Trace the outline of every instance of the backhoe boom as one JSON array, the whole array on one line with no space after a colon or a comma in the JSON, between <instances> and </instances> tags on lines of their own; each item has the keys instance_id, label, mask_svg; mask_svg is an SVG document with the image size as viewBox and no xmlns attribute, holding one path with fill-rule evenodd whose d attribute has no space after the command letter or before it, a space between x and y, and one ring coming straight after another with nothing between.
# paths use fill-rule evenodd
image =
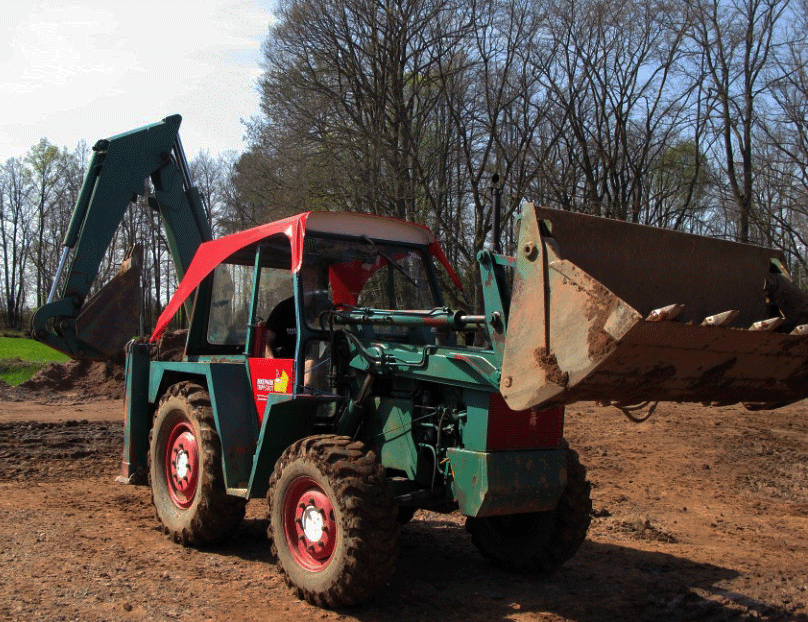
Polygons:
<instances>
[{"instance_id":1,"label":"backhoe boom","mask_svg":"<svg viewBox=\"0 0 808 622\"><path fill-rule=\"evenodd\" d=\"M173 115L153 124L97 142L64 242L63 254L48 301L36 311L32 319L32 333L35 338L77 359L100 360L115 354L138 331L140 305L142 249L136 247L125 259L120 273L91 298L87 297L102 260L128 207L139 195L145 195L145 179L150 177L155 191L148 204L160 213L177 273L181 280L200 244L213 238L197 189L192 186L178 132L181 121L180 115ZM70 256L73 260L63 280L61 275Z\"/></svg>"}]
</instances>

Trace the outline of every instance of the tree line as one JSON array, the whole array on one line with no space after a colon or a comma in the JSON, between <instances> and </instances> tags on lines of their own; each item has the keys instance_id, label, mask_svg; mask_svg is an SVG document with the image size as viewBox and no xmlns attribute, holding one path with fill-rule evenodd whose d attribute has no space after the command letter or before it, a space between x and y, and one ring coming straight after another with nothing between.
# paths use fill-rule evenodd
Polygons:
<instances>
[{"instance_id":1,"label":"tree line","mask_svg":"<svg viewBox=\"0 0 808 622\"><path fill-rule=\"evenodd\" d=\"M24 155L8 159L0 168L0 308L6 328L18 330L27 328L30 312L46 302L58 270L65 235L80 192L90 157L90 148L83 140L72 150L54 145L44 137ZM109 246L90 295L114 276L128 250L136 243L142 243L144 250L143 277L143 332L148 333L176 288L177 283L167 240L157 213L147 206L152 190L149 179L144 181L145 194L130 205ZM215 156L202 150L192 158L189 164L193 180L198 189L214 235L243 227L237 222L239 210L234 208L235 192L231 181L237 156L233 151Z\"/></svg>"},{"instance_id":2,"label":"tree line","mask_svg":"<svg viewBox=\"0 0 808 622\"><path fill-rule=\"evenodd\" d=\"M801 283L806 269L805 212L808 197L806 111L806 1L795 0L279 0L278 21L263 46L265 72L261 80L262 116L252 122L252 146L242 160L256 207L281 215L302 205L324 208L334 206L395 216L427 224L442 238L453 262L470 281L475 278L475 253L489 242L492 218L491 180L495 172L502 179L506 230L523 201L630 221L777 247L786 253L790 267Z\"/></svg>"},{"instance_id":3,"label":"tree line","mask_svg":"<svg viewBox=\"0 0 808 622\"><path fill-rule=\"evenodd\" d=\"M261 114L247 122L248 149L238 156L217 159L204 152L193 159L195 179L219 234L306 210L335 209L390 215L427 225L439 236L449 257L467 283L474 307L480 305L475 256L491 239L494 174L501 180L505 251L513 244L513 222L524 200L547 206L775 247L783 251L796 282L804 285L808 271L808 56L808 0L278 0L276 18L262 49ZM86 159L57 149L58 160L71 174L45 168L41 152L53 147L43 142L24 158L7 162L2 173L4 240L18 206L25 202L34 241L24 258L4 256L5 274L27 274L7 267L23 260L33 267L25 282L4 283L4 312L11 318L12 301L41 298L65 216L46 215L53 204L70 206L71 176ZM154 255L148 263L151 307L163 305L173 283L161 232L145 208L124 238L145 236ZM14 179L15 166L31 171L24 202Z\"/></svg>"}]
</instances>

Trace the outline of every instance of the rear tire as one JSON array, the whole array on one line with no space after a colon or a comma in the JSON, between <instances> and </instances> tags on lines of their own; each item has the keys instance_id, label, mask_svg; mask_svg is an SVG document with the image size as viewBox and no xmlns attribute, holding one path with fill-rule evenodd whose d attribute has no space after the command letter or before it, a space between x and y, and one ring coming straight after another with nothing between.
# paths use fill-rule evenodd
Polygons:
<instances>
[{"instance_id":1,"label":"rear tire","mask_svg":"<svg viewBox=\"0 0 808 622\"><path fill-rule=\"evenodd\" d=\"M575 450L568 450L568 483L556 509L550 511L487 517L467 517L466 528L471 535L473 542L484 556L505 569L524 574L544 573L554 571L574 555L585 539L591 520L592 505L590 495L591 485L586 479L586 469L580 462Z\"/></svg>"},{"instance_id":2,"label":"rear tire","mask_svg":"<svg viewBox=\"0 0 808 622\"><path fill-rule=\"evenodd\" d=\"M222 470L220 438L216 431L209 395L202 387L186 380L171 386L160 400L150 435L149 468L149 481L156 514L165 534L183 545L203 545L218 541L230 533L245 516L246 500L227 495Z\"/></svg>"},{"instance_id":3,"label":"rear tire","mask_svg":"<svg viewBox=\"0 0 808 622\"><path fill-rule=\"evenodd\" d=\"M374 452L368 450L364 444L343 436L319 435L303 439L288 447L276 463L267 496L269 519L268 533L277 564L287 584L299 597L317 606L335 608L354 604L366 598L383 585L393 573L398 552L399 525L396 521L397 510L385 478L385 472Z\"/></svg>"}]
</instances>

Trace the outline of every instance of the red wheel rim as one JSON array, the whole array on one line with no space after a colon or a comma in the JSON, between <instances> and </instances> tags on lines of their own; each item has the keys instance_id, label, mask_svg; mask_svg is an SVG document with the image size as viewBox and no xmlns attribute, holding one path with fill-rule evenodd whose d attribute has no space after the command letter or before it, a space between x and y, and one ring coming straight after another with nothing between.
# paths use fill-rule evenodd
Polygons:
<instances>
[{"instance_id":1,"label":"red wheel rim","mask_svg":"<svg viewBox=\"0 0 808 622\"><path fill-rule=\"evenodd\" d=\"M284 498L283 507L283 527L288 548L297 564L309 571L319 571L325 569L333 557L337 536L337 526L334 516L334 509L330 499L319 484L311 477L299 477L291 483Z\"/></svg>"},{"instance_id":2,"label":"red wheel rim","mask_svg":"<svg viewBox=\"0 0 808 622\"><path fill-rule=\"evenodd\" d=\"M173 425L168 436L165 453L165 471L168 491L172 500L179 508L186 509L193 503L196 493L198 477L198 445L190 424L186 421L181 421Z\"/></svg>"}]
</instances>

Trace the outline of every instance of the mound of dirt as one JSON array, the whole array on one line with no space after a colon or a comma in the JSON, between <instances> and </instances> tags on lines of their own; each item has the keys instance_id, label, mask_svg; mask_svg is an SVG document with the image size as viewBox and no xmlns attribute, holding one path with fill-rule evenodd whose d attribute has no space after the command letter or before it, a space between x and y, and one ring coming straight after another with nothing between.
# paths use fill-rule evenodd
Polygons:
<instances>
[{"instance_id":1,"label":"mound of dirt","mask_svg":"<svg viewBox=\"0 0 808 622\"><path fill-rule=\"evenodd\" d=\"M175 331L167 331L163 333L157 342L156 350L153 354L154 360L169 361L181 361L184 355L187 336L187 330L179 330Z\"/></svg>"},{"instance_id":2,"label":"mound of dirt","mask_svg":"<svg viewBox=\"0 0 808 622\"><path fill-rule=\"evenodd\" d=\"M122 352L114 358L99 362L71 360L63 364L53 363L38 371L31 379L13 387L0 381L0 400L20 402L32 400L44 403L54 403L63 402L67 399L123 399L125 389L125 356ZM165 333L158 342L153 354L154 359L177 361L181 360L184 352L187 331L175 331Z\"/></svg>"},{"instance_id":3,"label":"mound of dirt","mask_svg":"<svg viewBox=\"0 0 808 622\"><path fill-rule=\"evenodd\" d=\"M72 360L62 364L51 364L39 371L29 380L20 384L19 388L39 394L51 392L71 392L78 393L83 397L114 399L120 399L124 396L125 378L125 360L121 354L113 359L101 362L81 361Z\"/></svg>"}]
</instances>

